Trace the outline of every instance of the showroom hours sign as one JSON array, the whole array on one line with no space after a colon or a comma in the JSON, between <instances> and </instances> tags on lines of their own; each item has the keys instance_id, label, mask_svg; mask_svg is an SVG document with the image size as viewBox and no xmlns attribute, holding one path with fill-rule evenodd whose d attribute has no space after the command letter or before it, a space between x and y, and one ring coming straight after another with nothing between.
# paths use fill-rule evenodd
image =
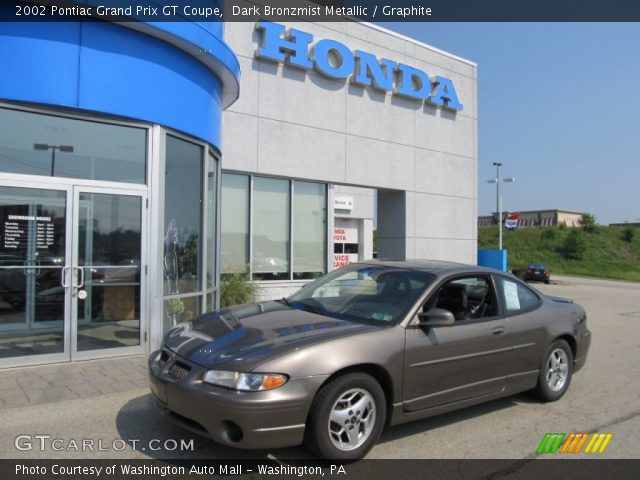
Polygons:
<instances>
[{"instance_id":1,"label":"showroom hours sign","mask_svg":"<svg viewBox=\"0 0 640 480\"><path fill-rule=\"evenodd\" d=\"M54 225L50 216L14 215L9 214L6 218L3 224L3 229L2 238L4 249L11 250L27 250L30 242L35 242L35 246L37 250L47 249L53 245L55 240L54 229ZM35 230L32 229L35 221Z\"/></svg>"}]
</instances>

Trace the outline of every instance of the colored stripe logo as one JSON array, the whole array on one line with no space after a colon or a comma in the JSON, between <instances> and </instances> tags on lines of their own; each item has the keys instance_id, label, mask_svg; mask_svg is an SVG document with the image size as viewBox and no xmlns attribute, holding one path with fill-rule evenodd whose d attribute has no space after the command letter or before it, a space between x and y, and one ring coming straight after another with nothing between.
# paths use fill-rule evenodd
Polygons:
<instances>
[{"instance_id":1,"label":"colored stripe logo","mask_svg":"<svg viewBox=\"0 0 640 480\"><path fill-rule=\"evenodd\" d=\"M536 451L537 454L553 454L557 453L568 454L576 454L581 452L593 454L599 454L604 453L613 436L611 433L594 433L592 434L583 432L565 433L554 432L545 434Z\"/></svg>"}]
</instances>

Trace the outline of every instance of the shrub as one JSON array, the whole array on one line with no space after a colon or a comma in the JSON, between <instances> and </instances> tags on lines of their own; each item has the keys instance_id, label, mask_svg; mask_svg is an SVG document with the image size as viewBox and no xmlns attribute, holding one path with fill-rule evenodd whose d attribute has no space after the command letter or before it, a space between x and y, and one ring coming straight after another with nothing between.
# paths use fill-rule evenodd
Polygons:
<instances>
[{"instance_id":1,"label":"shrub","mask_svg":"<svg viewBox=\"0 0 640 480\"><path fill-rule=\"evenodd\" d=\"M622 239L627 242L632 242L634 238L636 233L636 229L634 227L628 226L622 230Z\"/></svg>"},{"instance_id":2,"label":"shrub","mask_svg":"<svg viewBox=\"0 0 640 480\"><path fill-rule=\"evenodd\" d=\"M557 229L554 227L549 227L547 228L546 228L542 231L541 236L542 240L547 241L554 241L557 235Z\"/></svg>"},{"instance_id":3,"label":"shrub","mask_svg":"<svg viewBox=\"0 0 640 480\"><path fill-rule=\"evenodd\" d=\"M594 215L592 214L586 213L581 216L581 221L582 229L587 232L591 233L595 232L596 228L596 219Z\"/></svg>"},{"instance_id":4,"label":"shrub","mask_svg":"<svg viewBox=\"0 0 640 480\"><path fill-rule=\"evenodd\" d=\"M576 260L581 259L586 250L586 246L585 241L580 230L575 229L571 229L567 235L562 245L562 252L565 257L569 259Z\"/></svg>"},{"instance_id":5,"label":"shrub","mask_svg":"<svg viewBox=\"0 0 640 480\"><path fill-rule=\"evenodd\" d=\"M255 297L255 286L249 279L248 274L237 272L223 274L221 277L220 286L220 305L222 309L230 306L253 302Z\"/></svg>"}]
</instances>

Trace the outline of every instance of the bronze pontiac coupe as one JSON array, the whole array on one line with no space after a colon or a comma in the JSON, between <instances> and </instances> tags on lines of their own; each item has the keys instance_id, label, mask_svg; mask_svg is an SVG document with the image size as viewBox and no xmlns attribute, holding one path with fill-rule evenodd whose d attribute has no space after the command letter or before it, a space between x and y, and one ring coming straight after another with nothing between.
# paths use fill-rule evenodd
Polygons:
<instances>
[{"instance_id":1,"label":"bronze pontiac coupe","mask_svg":"<svg viewBox=\"0 0 640 480\"><path fill-rule=\"evenodd\" d=\"M361 459L376 442L385 426L403 423L530 390L543 401L556 401L567 391L573 374L584 365L591 340L583 307L569 300L545 296L510 274L484 268L441 262L380 260L354 264L335 270L282 300L235 307L203 315L192 322L180 324L166 334L161 348L149 357L151 389L162 411L188 428L227 446L252 449L290 446L303 443L320 457L343 460Z\"/></svg>"}]
</instances>

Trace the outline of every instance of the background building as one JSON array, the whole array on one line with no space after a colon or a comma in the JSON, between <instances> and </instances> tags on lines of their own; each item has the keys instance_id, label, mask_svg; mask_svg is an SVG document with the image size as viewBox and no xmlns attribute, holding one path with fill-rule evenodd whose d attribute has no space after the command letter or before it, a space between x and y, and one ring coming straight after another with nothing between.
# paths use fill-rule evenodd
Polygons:
<instances>
[{"instance_id":1,"label":"background building","mask_svg":"<svg viewBox=\"0 0 640 480\"><path fill-rule=\"evenodd\" d=\"M377 199L378 257L425 258L476 263L477 146L476 64L375 26L351 22L254 25L240 22L226 25L226 39L239 58L242 72L240 100L223 113L222 244L222 273L235 270L246 271L259 285L259 298L279 298L326 271L350 261L371 258L374 205ZM383 86L385 73L395 77L395 89L401 80L398 63L422 71L432 80L451 81L462 109L457 109L453 98L443 106L420 99L394 94ZM369 59L391 65L376 78L373 64L363 71L370 80L357 79L361 64ZM416 73L407 87L419 90L421 80ZM438 90L436 84L427 85L427 95Z\"/></svg>"},{"instance_id":2,"label":"background building","mask_svg":"<svg viewBox=\"0 0 640 480\"><path fill-rule=\"evenodd\" d=\"M519 212L518 228L537 226L556 226L563 225L567 227L581 227L581 220L583 213L567 210L536 210L532 211L525 211ZM495 213L491 215L478 216L478 228L491 226L496 224L496 220L498 215ZM504 218L511 213L517 213L515 212L503 212Z\"/></svg>"}]
</instances>

